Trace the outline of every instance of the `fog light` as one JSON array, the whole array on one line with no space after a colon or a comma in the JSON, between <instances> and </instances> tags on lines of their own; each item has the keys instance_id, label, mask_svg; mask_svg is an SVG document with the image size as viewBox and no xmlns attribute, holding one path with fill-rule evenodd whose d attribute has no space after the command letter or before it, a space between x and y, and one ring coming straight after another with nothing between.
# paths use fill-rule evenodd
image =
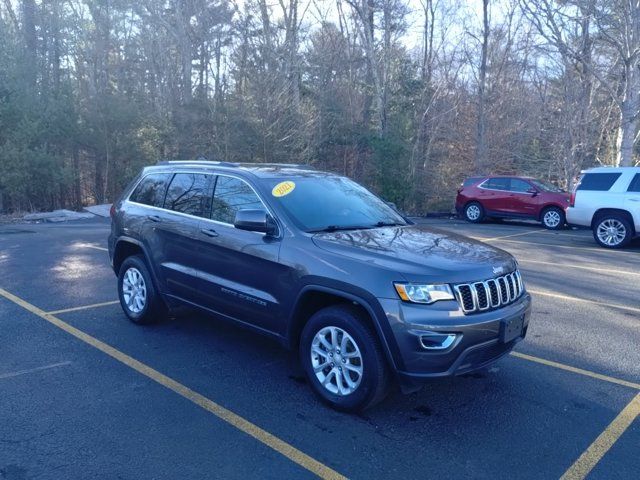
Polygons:
<instances>
[{"instance_id":1,"label":"fog light","mask_svg":"<svg viewBox=\"0 0 640 480\"><path fill-rule=\"evenodd\" d=\"M428 334L424 334L420 336L420 342L422 347L427 350L446 350L456 341L458 334L450 334L430 333Z\"/></svg>"}]
</instances>

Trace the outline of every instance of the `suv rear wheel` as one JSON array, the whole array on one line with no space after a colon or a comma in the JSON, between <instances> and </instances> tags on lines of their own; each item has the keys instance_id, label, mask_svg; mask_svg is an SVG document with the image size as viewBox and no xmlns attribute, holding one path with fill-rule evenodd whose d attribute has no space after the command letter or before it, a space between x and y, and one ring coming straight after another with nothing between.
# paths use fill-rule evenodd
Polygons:
<instances>
[{"instance_id":1,"label":"suv rear wheel","mask_svg":"<svg viewBox=\"0 0 640 480\"><path fill-rule=\"evenodd\" d=\"M379 342L375 334L366 325L362 313L352 306L331 306L316 312L305 325L300 340L300 359L311 386L320 399L334 408L344 411L360 411L372 406L382 400L388 392L389 378L388 368Z\"/></svg>"},{"instance_id":2,"label":"suv rear wheel","mask_svg":"<svg viewBox=\"0 0 640 480\"><path fill-rule=\"evenodd\" d=\"M481 204L477 202L471 202L465 206L464 211L464 215L466 220L473 223L477 223L481 222L484 217L484 210Z\"/></svg>"},{"instance_id":3,"label":"suv rear wheel","mask_svg":"<svg viewBox=\"0 0 640 480\"><path fill-rule=\"evenodd\" d=\"M606 248L621 248L625 246L631 241L633 235L631 223L623 214L610 213L599 217L594 224L593 231L594 237L597 243Z\"/></svg>"},{"instance_id":4,"label":"suv rear wheel","mask_svg":"<svg viewBox=\"0 0 640 480\"><path fill-rule=\"evenodd\" d=\"M565 214L560 208L556 207L548 207L542 212L541 219L543 226L548 229L553 230L559 230L564 226L565 222Z\"/></svg>"},{"instance_id":5,"label":"suv rear wheel","mask_svg":"<svg viewBox=\"0 0 640 480\"><path fill-rule=\"evenodd\" d=\"M124 312L131 321L138 324L148 324L157 322L164 316L165 312L164 304L156 291L147 267L142 256L138 255L133 255L125 259L120 268L118 278L118 291L120 303Z\"/></svg>"}]
</instances>

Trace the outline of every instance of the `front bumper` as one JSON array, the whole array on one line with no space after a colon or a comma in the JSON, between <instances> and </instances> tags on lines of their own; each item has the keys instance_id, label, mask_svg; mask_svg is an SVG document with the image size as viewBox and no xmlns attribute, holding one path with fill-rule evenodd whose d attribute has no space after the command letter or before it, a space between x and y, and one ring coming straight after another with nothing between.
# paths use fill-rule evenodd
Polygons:
<instances>
[{"instance_id":1,"label":"front bumper","mask_svg":"<svg viewBox=\"0 0 640 480\"><path fill-rule=\"evenodd\" d=\"M531 296L525 291L521 297L511 304L495 310L465 315L460 310L456 302L438 302L430 306L411 304L393 299L381 299L380 302L385 312L401 357L397 365L396 374L404 391L412 391L419 387L423 381L431 378L458 375L482 368L494 362L511 351L515 345L526 336L531 312ZM427 350L420 339L431 333L438 334L456 334L456 340L447 348L439 350ZM523 320L522 334L508 341L503 341L502 332L507 322L515 318Z\"/></svg>"}]
</instances>

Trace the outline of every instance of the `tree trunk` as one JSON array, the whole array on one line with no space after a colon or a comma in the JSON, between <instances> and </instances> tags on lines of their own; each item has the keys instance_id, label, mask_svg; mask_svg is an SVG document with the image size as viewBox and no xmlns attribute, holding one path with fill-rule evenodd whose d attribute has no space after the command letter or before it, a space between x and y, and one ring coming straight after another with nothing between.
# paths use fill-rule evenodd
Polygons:
<instances>
[{"instance_id":1,"label":"tree trunk","mask_svg":"<svg viewBox=\"0 0 640 480\"><path fill-rule=\"evenodd\" d=\"M479 73L478 98L477 128L476 143L475 166L476 173L481 174L486 174L487 162L486 129L486 83L487 61L487 55L489 35L489 27L488 8L489 0L483 0L483 34L481 50L481 61Z\"/></svg>"},{"instance_id":2,"label":"tree trunk","mask_svg":"<svg viewBox=\"0 0 640 480\"><path fill-rule=\"evenodd\" d=\"M640 108L639 98L640 82L640 73L637 66L630 64L626 64L625 69L624 90L621 108L620 109L620 126L618 131L617 144L617 153L616 164L619 166L634 166L634 147L635 139L638 128L638 112Z\"/></svg>"}]
</instances>

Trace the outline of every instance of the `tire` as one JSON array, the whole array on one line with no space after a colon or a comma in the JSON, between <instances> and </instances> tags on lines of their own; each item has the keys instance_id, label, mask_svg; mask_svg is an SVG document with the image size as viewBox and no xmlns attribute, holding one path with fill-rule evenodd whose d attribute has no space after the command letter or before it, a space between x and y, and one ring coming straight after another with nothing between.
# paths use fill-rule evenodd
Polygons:
<instances>
[{"instance_id":1,"label":"tire","mask_svg":"<svg viewBox=\"0 0 640 480\"><path fill-rule=\"evenodd\" d=\"M150 274L143 257L140 255L135 255L129 257L124 260L120 268L118 276L118 294L121 306L124 312L133 323L140 324L147 324L156 323L166 316L166 307L157 292L154 285Z\"/></svg>"},{"instance_id":2,"label":"tire","mask_svg":"<svg viewBox=\"0 0 640 480\"><path fill-rule=\"evenodd\" d=\"M598 217L593 226L593 232L594 238L599 245L605 248L617 249L622 248L629 244L633 236L633 227L627 217L621 214L612 213Z\"/></svg>"},{"instance_id":3,"label":"tire","mask_svg":"<svg viewBox=\"0 0 640 480\"><path fill-rule=\"evenodd\" d=\"M548 207L543 210L541 214L541 220L542 224L546 229L551 230L559 230L563 228L565 224L566 220L564 211L558 207Z\"/></svg>"},{"instance_id":4,"label":"tire","mask_svg":"<svg viewBox=\"0 0 640 480\"><path fill-rule=\"evenodd\" d=\"M478 202L470 202L465 206L464 211L464 217L468 222L475 223L479 223L483 220L485 215L483 206Z\"/></svg>"},{"instance_id":5,"label":"tire","mask_svg":"<svg viewBox=\"0 0 640 480\"><path fill-rule=\"evenodd\" d=\"M299 350L300 360L312 388L322 401L337 410L349 412L363 411L381 401L389 391L389 371L383 351L377 336L367 324L362 312L352 305L327 307L315 313L309 320L302 331ZM313 369L323 364L327 366L317 372ZM345 345L349 356L342 357ZM344 377L344 372L348 373L350 382ZM335 341L332 346L332 338L335 333ZM323 376L326 386L320 381ZM347 368L343 365L349 365L354 368ZM324 343L319 339L324 337Z\"/></svg>"}]
</instances>

